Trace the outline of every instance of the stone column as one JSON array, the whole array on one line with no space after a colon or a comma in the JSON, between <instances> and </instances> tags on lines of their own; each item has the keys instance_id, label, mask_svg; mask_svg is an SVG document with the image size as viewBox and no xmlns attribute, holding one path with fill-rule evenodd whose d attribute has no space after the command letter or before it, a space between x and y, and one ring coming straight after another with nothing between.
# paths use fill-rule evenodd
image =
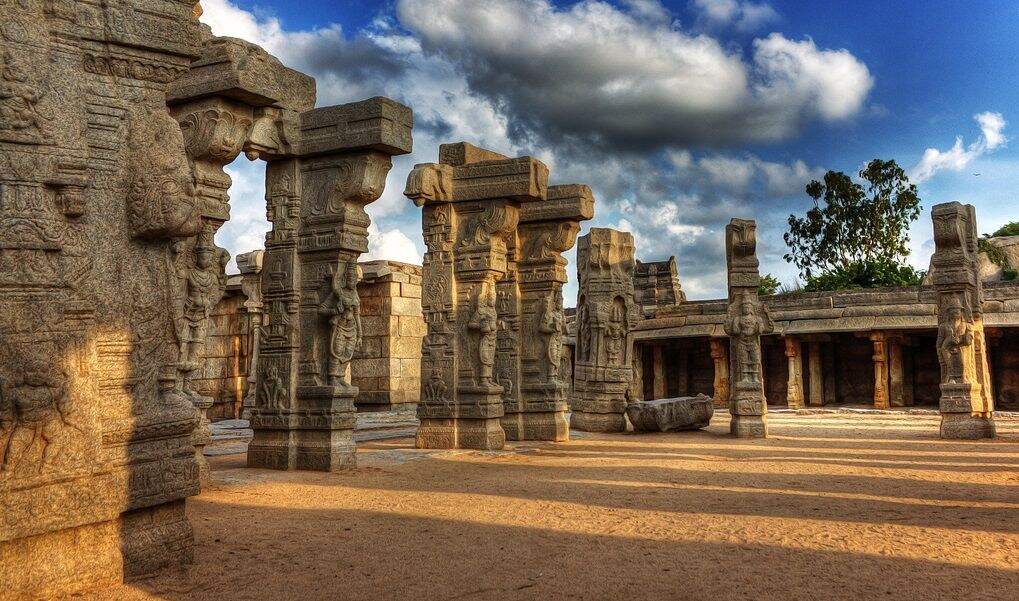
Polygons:
<instances>
[{"instance_id":1,"label":"stone column","mask_svg":"<svg viewBox=\"0 0 1019 601\"><path fill-rule=\"evenodd\" d=\"M587 185L549 186L547 200L526 203L521 206L517 263L519 275L520 311L519 329L520 397L504 397L504 415L502 425L508 440L541 440L564 441L569 439L569 424L566 417L568 385L561 374L562 339L565 332L565 318L563 314L562 288L567 280L565 259L561 254L573 247L580 228L580 221L590 219L594 212L594 199Z\"/></svg>"},{"instance_id":2,"label":"stone column","mask_svg":"<svg viewBox=\"0 0 1019 601\"><path fill-rule=\"evenodd\" d=\"M662 344L658 343L653 346L653 394L655 399L667 398L667 384L663 353L664 350Z\"/></svg>"},{"instance_id":3,"label":"stone column","mask_svg":"<svg viewBox=\"0 0 1019 601\"><path fill-rule=\"evenodd\" d=\"M874 407L878 409L885 409L889 408L889 384L887 338L885 332L875 332L870 335L870 339L873 343L873 353L872 357L874 366L874 391L873 395L874 403Z\"/></svg>"},{"instance_id":4,"label":"stone column","mask_svg":"<svg viewBox=\"0 0 1019 601\"><path fill-rule=\"evenodd\" d=\"M729 304L724 328L730 339L730 378L732 387L730 397L731 433L738 437L767 437L767 408L763 381L760 336L774 331L774 325L767 309L759 300L758 289L760 283L759 264L756 254L756 223L751 220L732 219L726 228L726 249L728 276Z\"/></svg>"},{"instance_id":5,"label":"stone column","mask_svg":"<svg viewBox=\"0 0 1019 601\"><path fill-rule=\"evenodd\" d=\"M889 397L889 402L890 406L897 407L905 406L905 395L904 368L901 338L893 338L888 341Z\"/></svg>"},{"instance_id":6,"label":"stone column","mask_svg":"<svg viewBox=\"0 0 1019 601\"><path fill-rule=\"evenodd\" d=\"M236 257L236 262L242 277L241 287L245 297L243 308L247 315L247 328L250 338L248 373L246 381L247 388L241 407L235 408L235 418L249 419L251 410L255 405L255 394L257 386L257 367L263 321L263 305L261 291L261 274L265 250L257 250L247 253L241 254Z\"/></svg>"},{"instance_id":7,"label":"stone column","mask_svg":"<svg viewBox=\"0 0 1019 601\"><path fill-rule=\"evenodd\" d=\"M804 397L802 347L801 342L798 338L791 336L784 337L785 345L785 352L788 362L787 402L789 409L799 409L804 407Z\"/></svg>"},{"instance_id":8,"label":"stone column","mask_svg":"<svg viewBox=\"0 0 1019 601\"><path fill-rule=\"evenodd\" d=\"M263 150L260 155L269 159L266 185L269 221L274 225L267 238L262 279L266 323L257 375L256 407L250 419L255 435L247 450L249 467L334 471L355 465L353 434L356 387L349 382L349 364L361 338L360 306L356 288L359 277L357 258L367 250L368 217L364 207L381 195L393 156L410 152L411 110L383 97L360 102L311 110L293 116L281 115L274 130L289 132L288 145L281 150Z\"/></svg>"},{"instance_id":9,"label":"stone column","mask_svg":"<svg viewBox=\"0 0 1019 601\"><path fill-rule=\"evenodd\" d=\"M808 364L810 389L809 406L822 406L824 402L825 383L823 373L822 350L820 341L810 340L808 343Z\"/></svg>"},{"instance_id":10,"label":"stone column","mask_svg":"<svg viewBox=\"0 0 1019 601\"><path fill-rule=\"evenodd\" d=\"M504 415L504 403L518 400L521 383L518 335L520 298L515 274L510 274L511 285L496 289L511 269L508 250L515 247L521 203L547 200L547 167L532 157L509 158L465 143L441 145L439 164L418 164L408 177L405 195L423 209L423 231L427 249L424 259L422 307L427 327L421 364L422 392L417 414L421 421L416 443L419 448L453 448L500 449L506 438L499 419Z\"/></svg>"},{"instance_id":11,"label":"stone column","mask_svg":"<svg viewBox=\"0 0 1019 601\"><path fill-rule=\"evenodd\" d=\"M710 354L713 360L714 368L713 404L717 408L723 408L728 406L730 396L729 365L729 348L726 340L722 338L712 338L709 340L710 346Z\"/></svg>"},{"instance_id":12,"label":"stone column","mask_svg":"<svg viewBox=\"0 0 1019 601\"><path fill-rule=\"evenodd\" d=\"M579 240L577 256L579 289L577 306L578 314L578 336L574 399L572 404L571 427L583 431L616 432L625 430L626 391L632 377L632 348L627 342L629 332L639 317L633 289L634 243L632 234L604 228L594 228Z\"/></svg>"},{"instance_id":13,"label":"stone column","mask_svg":"<svg viewBox=\"0 0 1019 601\"><path fill-rule=\"evenodd\" d=\"M975 210L973 206L954 202L935 205L932 209L934 228L935 252L931 262L932 277L938 296L938 316L939 324L937 347L941 369L940 408L942 419L940 432L942 438L963 439L991 438L995 436L988 364L982 317L983 294L979 275Z\"/></svg>"}]
</instances>

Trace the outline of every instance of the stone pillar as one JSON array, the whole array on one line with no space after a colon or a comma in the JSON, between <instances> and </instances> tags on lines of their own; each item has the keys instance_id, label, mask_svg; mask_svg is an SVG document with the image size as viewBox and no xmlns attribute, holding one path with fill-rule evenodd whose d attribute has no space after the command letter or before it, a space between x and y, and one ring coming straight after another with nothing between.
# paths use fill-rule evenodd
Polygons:
<instances>
[{"instance_id":1,"label":"stone pillar","mask_svg":"<svg viewBox=\"0 0 1019 601\"><path fill-rule=\"evenodd\" d=\"M349 365L362 337L360 305L356 287L360 276L356 259L367 250L368 217L364 207L381 195L393 155L408 153L411 147L411 110L383 97L365 101L310 110L294 116L283 114L274 130L291 132L283 150L263 150L260 155L270 160L266 174L267 214L274 227L268 234L262 279L266 324L258 367L256 405L250 421L255 434L248 448L248 466L278 469L338 470L355 465L353 434L356 387L350 384Z\"/></svg>"},{"instance_id":2,"label":"stone pillar","mask_svg":"<svg viewBox=\"0 0 1019 601\"><path fill-rule=\"evenodd\" d=\"M653 391L654 399L661 399L667 397L667 386L666 373L663 356L664 352L663 345L659 343L653 346Z\"/></svg>"},{"instance_id":3,"label":"stone pillar","mask_svg":"<svg viewBox=\"0 0 1019 601\"><path fill-rule=\"evenodd\" d=\"M824 403L825 379L824 380L821 342L813 340L809 340L808 346L809 394L809 402L810 406L822 406Z\"/></svg>"},{"instance_id":4,"label":"stone pillar","mask_svg":"<svg viewBox=\"0 0 1019 601\"><path fill-rule=\"evenodd\" d=\"M236 257L236 262L242 277L241 289L245 297L243 308L247 315L247 329L250 334L250 341L249 362L246 383L247 389L241 407L235 408L235 418L249 419L251 410L255 405L255 394L257 386L257 366L261 339L263 307L261 291L261 274L265 250L257 250L247 253L241 254Z\"/></svg>"},{"instance_id":5,"label":"stone pillar","mask_svg":"<svg viewBox=\"0 0 1019 601\"><path fill-rule=\"evenodd\" d=\"M712 338L709 340L710 346L710 352L714 365L713 403L716 408L723 408L728 406L730 397L729 348L726 340L722 338Z\"/></svg>"},{"instance_id":6,"label":"stone pillar","mask_svg":"<svg viewBox=\"0 0 1019 601\"><path fill-rule=\"evenodd\" d=\"M884 332L875 332L870 335L870 339L873 343L873 353L872 358L874 366L874 391L873 395L874 403L874 407L878 409L885 409L889 408L889 381L888 362L887 337Z\"/></svg>"},{"instance_id":7,"label":"stone pillar","mask_svg":"<svg viewBox=\"0 0 1019 601\"><path fill-rule=\"evenodd\" d=\"M644 346L634 343L632 362L632 379L629 392L629 398L631 402L636 401L644 400Z\"/></svg>"},{"instance_id":8,"label":"stone pillar","mask_svg":"<svg viewBox=\"0 0 1019 601\"><path fill-rule=\"evenodd\" d=\"M901 407L906 405L905 398L904 366L903 362L902 341L898 338L892 338L888 342L889 398L889 405L895 407Z\"/></svg>"},{"instance_id":9,"label":"stone pillar","mask_svg":"<svg viewBox=\"0 0 1019 601\"><path fill-rule=\"evenodd\" d=\"M801 342L798 338L791 336L784 337L785 345L785 352L788 362L787 402L789 409L799 409L804 407L804 397L802 347Z\"/></svg>"},{"instance_id":10,"label":"stone pillar","mask_svg":"<svg viewBox=\"0 0 1019 601\"><path fill-rule=\"evenodd\" d=\"M634 243L632 234L604 228L592 228L578 243L577 261L579 288L577 307L578 315L578 334L574 400L572 404L571 427L583 431L616 432L625 430L626 391L632 377L632 348L627 342L629 332L639 317L633 289Z\"/></svg>"},{"instance_id":11,"label":"stone pillar","mask_svg":"<svg viewBox=\"0 0 1019 601\"><path fill-rule=\"evenodd\" d=\"M520 397L504 397L504 415L502 425L508 440L539 440L564 441L569 439L569 424L566 416L568 387L561 373L562 339L565 332L565 318L563 314L562 286L567 282L566 261L561 254L573 247L580 228L580 221L590 219L594 212L594 199L587 185L549 186L547 200L526 203L521 206L517 261L521 310L519 324Z\"/></svg>"},{"instance_id":12,"label":"stone pillar","mask_svg":"<svg viewBox=\"0 0 1019 601\"><path fill-rule=\"evenodd\" d=\"M979 275L975 210L973 206L954 202L935 205L932 209L934 228L935 252L931 262L932 277L938 296L938 316L939 324L937 347L941 369L940 408L942 419L940 432L942 438L961 439L991 438L995 436L988 364L982 317L983 294Z\"/></svg>"},{"instance_id":13,"label":"stone pillar","mask_svg":"<svg viewBox=\"0 0 1019 601\"><path fill-rule=\"evenodd\" d=\"M738 437L767 437L767 407L764 390L760 336L774 331L774 325L767 309L759 300L758 289L760 283L759 264L756 254L756 223L751 220L732 219L726 227L726 249L728 276L729 304L724 328L730 339L730 377L732 389L730 397L731 433Z\"/></svg>"},{"instance_id":14,"label":"stone pillar","mask_svg":"<svg viewBox=\"0 0 1019 601\"><path fill-rule=\"evenodd\" d=\"M498 288L496 283L506 280L511 269L509 249L515 249L521 203L547 200L548 167L531 157L509 158L465 143L441 145L439 164L418 164L408 177L405 195L423 209L423 231L427 249L424 259L422 307L427 327L421 363L422 391L417 415L421 421L416 443L419 448L451 448L500 449L506 440L500 421L504 413L504 402L518 402L521 383L519 349L520 300L515 274L509 274L509 285Z\"/></svg>"}]
</instances>

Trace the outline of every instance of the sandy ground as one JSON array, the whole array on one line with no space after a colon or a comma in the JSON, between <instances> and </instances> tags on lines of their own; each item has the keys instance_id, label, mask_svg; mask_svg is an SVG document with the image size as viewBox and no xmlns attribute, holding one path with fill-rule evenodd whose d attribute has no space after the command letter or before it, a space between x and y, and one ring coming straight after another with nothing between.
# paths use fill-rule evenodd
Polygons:
<instances>
[{"instance_id":1,"label":"sandy ground","mask_svg":"<svg viewBox=\"0 0 1019 601\"><path fill-rule=\"evenodd\" d=\"M197 563L183 571L167 571L90 598L113 599L613 599L799 600L804 599L938 599L965 600L1019 599L1019 420L999 421L998 441L948 442L937 439L937 418L908 415L772 415L770 439L743 442L726 436L728 415L721 413L706 432L653 435L577 435L569 444L519 443L504 452L416 451L410 438L360 444L358 469L347 473L278 472L243 469L243 454L213 457L213 486L188 504L197 542Z\"/></svg>"}]
</instances>

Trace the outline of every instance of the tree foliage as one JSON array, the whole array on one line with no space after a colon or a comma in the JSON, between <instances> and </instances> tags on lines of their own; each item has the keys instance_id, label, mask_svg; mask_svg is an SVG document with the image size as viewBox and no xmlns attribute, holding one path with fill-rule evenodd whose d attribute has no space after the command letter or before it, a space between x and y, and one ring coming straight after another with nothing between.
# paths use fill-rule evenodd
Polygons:
<instances>
[{"instance_id":1,"label":"tree foliage","mask_svg":"<svg viewBox=\"0 0 1019 601\"><path fill-rule=\"evenodd\" d=\"M761 277L758 292L759 295L773 295L777 293L781 285L780 281L776 277L769 273Z\"/></svg>"},{"instance_id":2,"label":"tree foliage","mask_svg":"<svg viewBox=\"0 0 1019 601\"><path fill-rule=\"evenodd\" d=\"M858 288L868 288L892 286L915 286L920 284L925 274L924 270L918 270L908 265L899 263L892 259L881 258L854 262L845 267L838 267L807 278L803 290L808 292L831 291Z\"/></svg>"},{"instance_id":3,"label":"tree foliage","mask_svg":"<svg viewBox=\"0 0 1019 601\"><path fill-rule=\"evenodd\" d=\"M908 253L908 228L920 215L920 202L916 187L894 160L873 159L858 173L863 185L842 172L828 171L821 181L813 180L806 187L806 193L814 200L814 206L804 217L788 216L789 231L783 237L790 250L784 258L798 267L803 278L808 281L818 274L833 273L837 279L854 274L851 280L864 272L885 273L890 265L899 265Z\"/></svg>"},{"instance_id":4,"label":"tree foliage","mask_svg":"<svg viewBox=\"0 0 1019 601\"><path fill-rule=\"evenodd\" d=\"M988 237L1019 236L1019 222L1010 222L997 230Z\"/></svg>"}]
</instances>

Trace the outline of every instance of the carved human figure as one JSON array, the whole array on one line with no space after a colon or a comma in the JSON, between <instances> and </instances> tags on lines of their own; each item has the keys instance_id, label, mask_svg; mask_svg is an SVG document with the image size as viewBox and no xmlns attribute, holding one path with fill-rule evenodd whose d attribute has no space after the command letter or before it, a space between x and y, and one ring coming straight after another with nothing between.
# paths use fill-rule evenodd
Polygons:
<instances>
[{"instance_id":1,"label":"carved human figure","mask_svg":"<svg viewBox=\"0 0 1019 601\"><path fill-rule=\"evenodd\" d=\"M578 337L578 360L589 361L590 357L592 338L589 310L586 305L582 303L578 309L577 325Z\"/></svg>"},{"instance_id":2,"label":"carved human figure","mask_svg":"<svg viewBox=\"0 0 1019 601\"><path fill-rule=\"evenodd\" d=\"M41 131L44 126L44 121L53 117L41 113L38 104L45 93L30 83L28 68L23 63L23 59L9 49L4 52L0 81L0 129L8 129L19 130L35 128Z\"/></svg>"},{"instance_id":3,"label":"carved human figure","mask_svg":"<svg viewBox=\"0 0 1019 601\"><path fill-rule=\"evenodd\" d=\"M942 379L943 383L960 383L965 382L964 352L973 344L974 338L972 325L968 322L963 308L957 296L952 296L947 304L946 311L947 319L942 320L938 330L937 347L943 375Z\"/></svg>"},{"instance_id":4,"label":"carved human figure","mask_svg":"<svg viewBox=\"0 0 1019 601\"><path fill-rule=\"evenodd\" d=\"M494 295L490 286L484 285L475 298L475 305L473 313L467 325L469 330L477 332L478 364L478 372L477 385L482 386L494 386L493 377L493 370L495 362L497 338L498 320Z\"/></svg>"},{"instance_id":5,"label":"carved human figure","mask_svg":"<svg viewBox=\"0 0 1019 601\"><path fill-rule=\"evenodd\" d=\"M185 288L183 307L177 322L177 330L179 345L179 363L184 374L183 392L190 397L198 396L190 384L202 362L204 345L207 338L211 311L223 296L225 289L225 265L228 260L227 252L217 248L202 235L195 244L195 266L187 270L184 276ZM214 260L218 254L220 261Z\"/></svg>"},{"instance_id":6,"label":"carved human figure","mask_svg":"<svg viewBox=\"0 0 1019 601\"><path fill-rule=\"evenodd\" d=\"M774 330L774 324L766 307L744 295L740 295L730 308L726 321L725 330L730 337L733 355L736 364L733 368L738 370L737 377L738 382L751 385L757 382L761 371L761 354L759 337Z\"/></svg>"},{"instance_id":7,"label":"carved human figure","mask_svg":"<svg viewBox=\"0 0 1019 601\"><path fill-rule=\"evenodd\" d=\"M67 393L66 376L40 359L34 359L13 373L3 388L3 399L12 406L13 417L0 471L0 478L9 478L21 471L23 465L34 465L34 474L41 474L53 465L64 446L66 426L82 431L71 419L71 407ZM40 449L36 458L29 457L35 449Z\"/></svg>"},{"instance_id":8,"label":"carved human figure","mask_svg":"<svg viewBox=\"0 0 1019 601\"><path fill-rule=\"evenodd\" d=\"M563 315L553 296L546 296L542 302L542 311L538 329L544 336L545 353L548 363L547 375L550 382L558 380L560 375L562 355L562 337L565 325Z\"/></svg>"},{"instance_id":9,"label":"carved human figure","mask_svg":"<svg viewBox=\"0 0 1019 601\"><path fill-rule=\"evenodd\" d=\"M266 378L262 385L262 389L263 397L268 408L277 410L283 408L283 401L285 390L277 365L270 365L267 370Z\"/></svg>"},{"instance_id":10,"label":"carved human figure","mask_svg":"<svg viewBox=\"0 0 1019 601\"><path fill-rule=\"evenodd\" d=\"M626 313L625 305L621 299L616 299L612 305L611 311L606 329L606 359L610 365L622 365L624 360L624 347L626 332Z\"/></svg>"},{"instance_id":11,"label":"carved human figure","mask_svg":"<svg viewBox=\"0 0 1019 601\"><path fill-rule=\"evenodd\" d=\"M355 352L359 347L363 335L360 313L360 304L357 292L357 285L359 278L357 263L346 263L337 269L329 285L329 290L324 301L320 304L319 313L328 317L330 326L328 373L330 386L348 387L347 370Z\"/></svg>"}]
</instances>

